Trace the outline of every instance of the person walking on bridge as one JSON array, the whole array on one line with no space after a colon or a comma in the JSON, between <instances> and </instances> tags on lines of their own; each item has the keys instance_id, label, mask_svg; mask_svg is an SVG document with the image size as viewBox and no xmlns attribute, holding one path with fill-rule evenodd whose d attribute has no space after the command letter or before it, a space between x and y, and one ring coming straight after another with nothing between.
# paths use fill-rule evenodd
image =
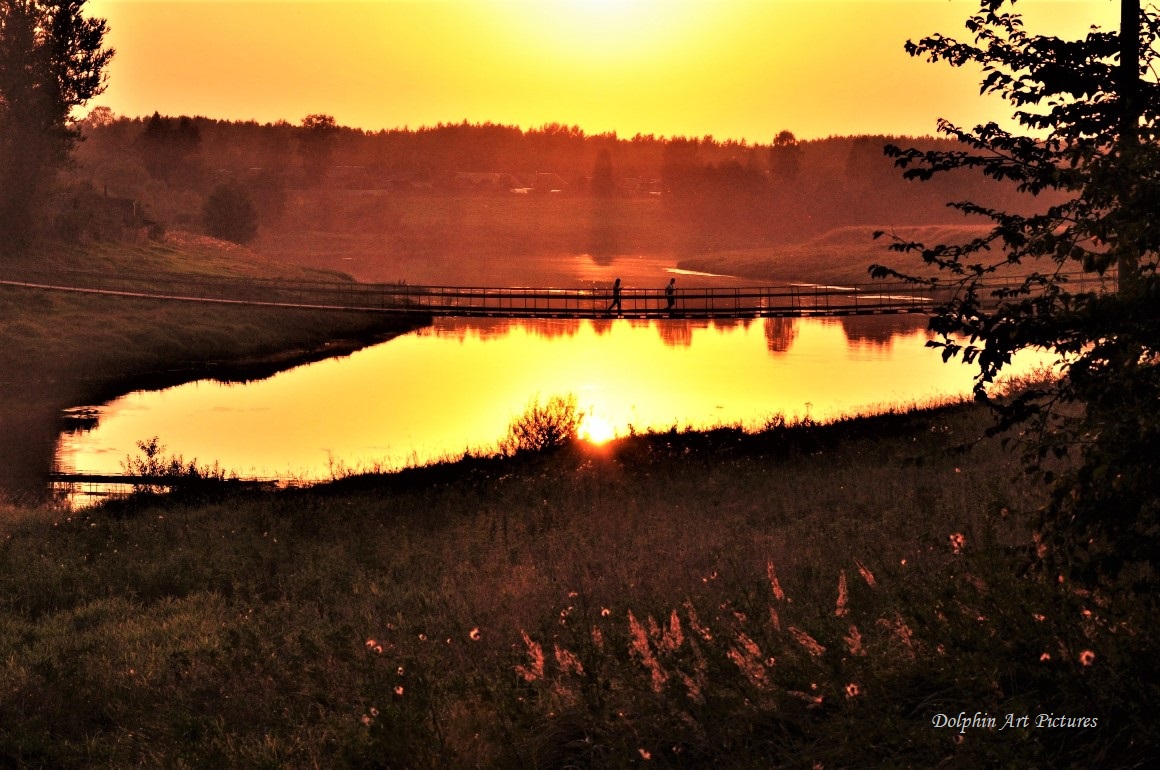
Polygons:
<instances>
[{"instance_id":1,"label":"person walking on bridge","mask_svg":"<svg viewBox=\"0 0 1160 770\"><path fill-rule=\"evenodd\" d=\"M613 308L616 308L617 314L622 314L622 295L621 280L619 277L615 279L612 289L612 300L607 310L608 314L612 312Z\"/></svg>"},{"instance_id":2,"label":"person walking on bridge","mask_svg":"<svg viewBox=\"0 0 1160 770\"><path fill-rule=\"evenodd\" d=\"M675 307L675 277L672 277L665 289L666 305L666 310L671 316Z\"/></svg>"}]
</instances>

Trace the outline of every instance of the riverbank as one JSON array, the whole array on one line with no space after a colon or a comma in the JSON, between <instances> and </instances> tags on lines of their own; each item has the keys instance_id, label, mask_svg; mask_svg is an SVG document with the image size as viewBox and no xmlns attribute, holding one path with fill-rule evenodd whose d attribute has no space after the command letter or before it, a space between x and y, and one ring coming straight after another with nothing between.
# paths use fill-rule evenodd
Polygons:
<instances>
[{"instance_id":1,"label":"riverbank","mask_svg":"<svg viewBox=\"0 0 1160 770\"><path fill-rule=\"evenodd\" d=\"M44 488L44 476L50 465L63 410L73 405L99 403L135 389L167 386L204 378L235 380L263 377L295 365L347 353L415 328L412 322L358 313L328 313L228 306L213 307L144 299L68 294L0 286L0 431L6 438L0 445L0 487L11 497L32 497ZM138 246L102 245L85 248L50 246L24 258L42 267L59 268L81 265L90 270L180 273L193 276L319 279L336 280L342 276L273 263L234 245L176 233L169 241Z\"/></svg>"},{"instance_id":2,"label":"riverbank","mask_svg":"<svg viewBox=\"0 0 1160 770\"><path fill-rule=\"evenodd\" d=\"M968 405L819 425L634 436L613 443L346 478L306 490L136 499L51 518L6 506L0 538L0 663L0 755L9 766L422 767L730 767L1129 766L1155 756L1160 743L1150 712L1156 701L1153 598L1079 593L1034 570L1027 520L1044 491L1018 479L1017 459L989 439L962 453L991 417ZM1008 713L1031 721L1000 730Z\"/></svg>"}]
</instances>

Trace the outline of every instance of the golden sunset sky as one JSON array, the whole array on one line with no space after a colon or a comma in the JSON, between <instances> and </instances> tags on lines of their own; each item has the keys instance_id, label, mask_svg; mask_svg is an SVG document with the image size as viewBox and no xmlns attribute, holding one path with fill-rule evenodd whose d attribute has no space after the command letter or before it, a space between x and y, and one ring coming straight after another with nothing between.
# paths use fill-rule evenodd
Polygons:
<instances>
[{"instance_id":1,"label":"golden sunset sky","mask_svg":"<svg viewBox=\"0 0 1160 770\"><path fill-rule=\"evenodd\" d=\"M909 58L903 42L937 31L966 39L963 21L977 8L977 0L352 0L343 1L89 0L88 15L107 18L111 31L107 42L117 49L107 92L93 101L121 115L201 115L217 119L298 122L308 113L331 113L340 124L367 129L431 126L441 122L492 122L530 128L553 122L578 126L588 133L679 135L768 142L778 130L789 129L803 139L846 134L933 134L938 116L966 124L1010 114L1003 102L977 97L978 74ZM1016 5L1031 31L1078 37L1093 23L1114 29L1119 14L1116 0L1024 0Z\"/></svg>"}]
</instances>

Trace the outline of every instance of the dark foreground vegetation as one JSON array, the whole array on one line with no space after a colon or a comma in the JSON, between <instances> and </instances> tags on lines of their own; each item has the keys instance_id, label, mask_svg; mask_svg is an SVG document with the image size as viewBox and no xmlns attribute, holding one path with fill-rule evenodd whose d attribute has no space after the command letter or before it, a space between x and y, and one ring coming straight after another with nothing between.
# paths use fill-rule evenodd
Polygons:
<instances>
[{"instance_id":1,"label":"dark foreground vegetation","mask_svg":"<svg viewBox=\"0 0 1160 770\"><path fill-rule=\"evenodd\" d=\"M1155 599L1109 588L1088 593L1037 569L1025 516L1042 502L1043 490L1015 480L1019 464L990 441L965 454L953 451L992 419L976 407L959 406L824 425L772 426L756 436L729 430L630 437L603 448L579 444L500 459L472 459L385 476L359 476L304 490L134 498L79 512L0 508L0 765L14 767L731 767L1136 766L1160 751L1160 735L1150 708L1157 696ZM938 727L939 714L956 719L994 718L993 727ZM1000 730L1008 716L1030 718Z\"/></svg>"}]
</instances>

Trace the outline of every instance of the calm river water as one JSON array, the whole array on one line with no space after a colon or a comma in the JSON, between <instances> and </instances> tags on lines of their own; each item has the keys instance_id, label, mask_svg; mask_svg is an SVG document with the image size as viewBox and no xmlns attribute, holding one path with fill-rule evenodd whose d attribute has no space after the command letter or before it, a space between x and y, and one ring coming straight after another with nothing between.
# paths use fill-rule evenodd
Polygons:
<instances>
[{"instance_id":1,"label":"calm river water","mask_svg":"<svg viewBox=\"0 0 1160 770\"><path fill-rule=\"evenodd\" d=\"M155 392L135 392L96 409L99 419L94 429L61 436L57 450L58 469L117 474L138 441L157 436L169 451L208 465L215 462L238 475L320 480L345 470L400 467L495 448L510 422L534 400L572 393L586 416L585 433L595 440L636 431L737 424L754 428L773 415L823 420L970 393L972 368L942 363L937 351L926 348L925 317L866 316L843 319L760 319L749 322L439 320L432 326L344 357L307 365L246 385L202 381Z\"/></svg>"}]
</instances>

